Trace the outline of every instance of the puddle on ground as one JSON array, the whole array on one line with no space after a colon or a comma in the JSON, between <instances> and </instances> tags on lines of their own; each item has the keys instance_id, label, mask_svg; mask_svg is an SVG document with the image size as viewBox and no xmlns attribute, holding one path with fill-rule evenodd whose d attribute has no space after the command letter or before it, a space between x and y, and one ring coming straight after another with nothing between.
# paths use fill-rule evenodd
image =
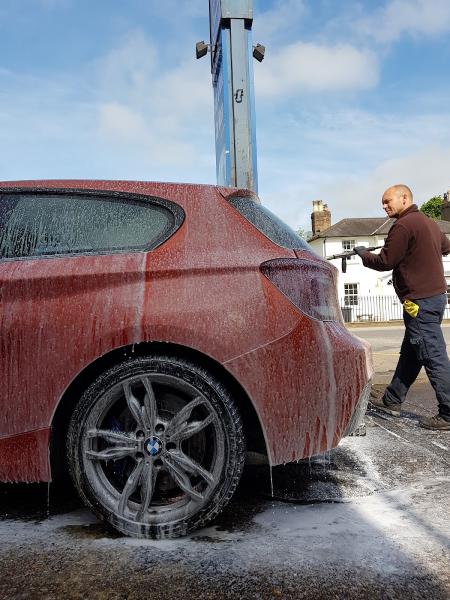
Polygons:
<instances>
[{"instance_id":1,"label":"puddle on ground","mask_svg":"<svg viewBox=\"0 0 450 600\"><path fill-rule=\"evenodd\" d=\"M40 483L0 483L0 520L14 520L42 522L49 517L70 512L79 508L81 504L76 493L70 487L64 488L54 484Z\"/></svg>"},{"instance_id":2,"label":"puddle on ground","mask_svg":"<svg viewBox=\"0 0 450 600\"><path fill-rule=\"evenodd\" d=\"M340 447L321 455L315 456L310 459L278 466L272 469L273 491L272 496L269 467L254 467L252 489L254 494L257 489L259 497L268 500L278 500L291 503L306 504L342 502L355 497L368 495L377 491L380 483L374 474L372 465L362 459L359 453L352 452L349 448Z\"/></svg>"},{"instance_id":3,"label":"puddle on ground","mask_svg":"<svg viewBox=\"0 0 450 600\"><path fill-rule=\"evenodd\" d=\"M216 544L225 543L229 541L229 540L222 538L205 535L198 535L190 537L191 541L203 543L209 543Z\"/></svg>"},{"instance_id":4,"label":"puddle on ground","mask_svg":"<svg viewBox=\"0 0 450 600\"><path fill-rule=\"evenodd\" d=\"M79 539L86 539L90 540L97 539L117 539L125 537L125 536L118 532L109 528L100 522L87 525L67 525L59 529Z\"/></svg>"},{"instance_id":5,"label":"puddle on ground","mask_svg":"<svg viewBox=\"0 0 450 600\"><path fill-rule=\"evenodd\" d=\"M212 525L218 536L209 531L192 537L192 541L219 543L224 541L221 534L228 533L232 534L246 532L259 527L254 518L266 509L271 502L278 501L301 504L310 504L346 501L350 498L372 494L378 489L380 482L377 478L376 469L362 452L345 446L341 446L334 450L307 460L272 468L273 496L271 488L270 468L266 465L246 466L238 490L230 503ZM38 484L12 486L0 485L0 519L16 519L41 522L47 518L47 485ZM124 537L102 523L64 525L62 530L77 538L94 540L103 538L114 539ZM73 509L72 503L79 503L75 494L67 489L65 495L51 494L50 503L50 516L65 514Z\"/></svg>"}]
</instances>

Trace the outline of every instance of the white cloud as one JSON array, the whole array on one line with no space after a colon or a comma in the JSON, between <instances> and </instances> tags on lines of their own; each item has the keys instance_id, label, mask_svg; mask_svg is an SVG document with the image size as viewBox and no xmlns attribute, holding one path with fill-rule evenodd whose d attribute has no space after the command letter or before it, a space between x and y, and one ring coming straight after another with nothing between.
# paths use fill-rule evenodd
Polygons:
<instances>
[{"instance_id":1,"label":"white cloud","mask_svg":"<svg viewBox=\"0 0 450 600\"><path fill-rule=\"evenodd\" d=\"M68 75L58 72L47 78L32 77L0 70L1 87L5 91L0 97L0 140L3 151L8 157L0 161L0 179L40 177L104 177L209 181L214 184L214 127L209 64L194 59L178 60L168 68L154 43L140 31L134 31L104 57Z\"/></svg>"},{"instance_id":2,"label":"white cloud","mask_svg":"<svg viewBox=\"0 0 450 600\"><path fill-rule=\"evenodd\" d=\"M202 139L208 135L212 137L213 123L212 95L209 70L206 64L184 59L171 68L164 68L155 45L140 32L135 32L97 64L97 69L101 79L98 93L102 100L98 106L99 114L98 133L119 151L127 143L129 153L139 154L141 161L178 166L182 165L189 167L197 160L206 160L196 148L203 148ZM212 139L206 146L206 152L212 152Z\"/></svg>"},{"instance_id":3,"label":"white cloud","mask_svg":"<svg viewBox=\"0 0 450 600\"><path fill-rule=\"evenodd\" d=\"M304 0L277 0L269 10L264 10L267 4L265 0L255 1L255 19L253 25L254 39L263 44L274 44L277 37L282 35L284 39L285 37L295 30L298 36L298 29L307 12Z\"/></svg>"},{"instance_id":4,"label":"white cloud","mask_svg":"<svg viewBox=\"0 0 450 600\"><path fill-rule=\"evenodd\" d=\"M320 199L327 203L331 212L333 224L344 218L353 217L383 217L384 213L381 207L381 196L388 187L397 183L404 183L412 188L415 202L420 205L433 196L442 194L450 188L450 149L443 146L427 146L416 153L383 161L370 170L352 176L350 167L341 177L338 173L324 173L322 179L320 172L309 171L310 179L304 180L301 174L298 178L289 177L277 179L278 189L260 195L262 202L294 228L311 229L310 216L313 200Z\"/></svg>"},{"instance_id":5,"label":"white cloud","mask_svg":"<svg viewBox=\"0 0 450 600\"><path fill-rule=\"evenodd\" d=\"M212 94L210 73L207 63L197 62L191 58L182 59L168 66L158 47L139 30L131 34L105 56L95 67L99 78L98 93L109 101L117 101L143 111L147 111L152 115L156 113L170 114L182 121L192 114L203 114L206 109L211 107Z\"/></svg>"},{"instance_id":6,"label":"white cloud","mask_svg":"<svg viewBox=\"0 0 450 600\"><path fill-rule=\"evenodd\" d=\"M362 33L368 35L381 42L393 42L397 40L404 34L408 34L416 36L423 35L431 36L445 33L450 31L450 0L390 0L387 4L372 15L359 20L356 24L356 29Z\"/></svg>"},{"instance_id":7,"label":"white cloud","mask_svg":"<svg viewBox=\"0 0 450 600\"><path fill-rule=\"evenodd\" d=\"M165 165L174 168L181 166L186 167L192 166L197 155L195 139L190 140L180 131L178 123L169 116L157 118L134 111L129 107L115 103L99 105L99 126L98 131L100 135L118 155L123 152L133 156L143 165Z\"/></svg>"},{"instance_id":8,"label":"white cloud","mask_svg":"<svg viewBox=\"0 0 450 600\"><path fill-rule=\"evenodd\" d=\"M177 22L183 27L187 26L185 20L188 19L205 16L208 18L208 0L189 0L189 2L180 2L180 0L166 0L163 2L160 0L145 0L152 15L153 14L165 18L173 23Z\"/></svg>"},{"instance_id":9,"label":"white cloud","mask_svg":"<svg viewBox=\"0 0 450 600\"><path fill-rule=\"evenodd\" d=\"M346 217L381 216L380 195L388 186L402 181L412 188L419 203L450 188L450 149L448 145L448 133L450 129L450 115L445 112L379 115L359 110L349 109L336 112L326 112L319 106L316 111L302 112L298 118L284 114L272 128L265 126L259 140L260 199L292 226L310 229L310 216L313 200L320 199L329 204L334 222Z\"/></svg>"},{"instance_id":10,"label":"white cloud","mask_svg":"<svg viewBox=\"0 0 450 600\"><path fill-rule=\"evenodd\" d=\"M175 68L168 70L154 83L152 104L163 114L170 114L181 122L185 122L190 115L203 116L208 113L213 119L213 96L209 64L194 62L188 59L178 64Z\"/></svg>"},{"instance_id":11,"label":"white cloud","mask_svg":"<svg viewBox=\"0 0 450 600\"><path fill-rule=\"evenodd\" d=\"M277 96L305 92L347 91L370 89L378 84L378 63L375 55L368 51L360 50L352 46L344 44L329 46L298 42L285 47L276 54L270 56L270 60L259 69L255 69L255 82L257 94L261 96Z\"/></svg>"},{"instance_id":12,"label":"white cloud","mask_svg":"<svg viewBox=\"0 0 450 600\"><path fill-rule=\"evenodd\" d=\"M151 96L152 89L151 84L158 71L158 54L156 48L142 32L138 30L131 32L115 47L93 65L93 69L97 76L97 90L109 100L122 101L132 101L136 103L146 103Z\"/></svg>"},{"instance_id":13,"label":"white cloud","mask_svg":"<svg viewBox=\"0 0 450 600\"><path fill-rule=\"evenodd\" d=\"M382 193L390 186L397 183L404 183L412 189L415 201L419 206L425 201L450 189L450 149L443 146L434 145L425 147L416 153L391 159L383 162L363 178L344 177L336 180L332 186L325 186L322 190L324 196L330 198L329 204L334 222L344 217L359 216L382 216L381 201Z\"/></svg>"},{"instance_id":14,"label":"white cloud","mask_svg":"<svg viewBox=\"0 0 450 600\"><path fill-rule=\"evenodd\" d=\"M99 105L100 126L101 130L114 139L119 139L123 141L128 141L139 137L146 126L145 121L140 115L134 112L126 106L116 103L108 103Z\"/></svg>"}]
</instances>

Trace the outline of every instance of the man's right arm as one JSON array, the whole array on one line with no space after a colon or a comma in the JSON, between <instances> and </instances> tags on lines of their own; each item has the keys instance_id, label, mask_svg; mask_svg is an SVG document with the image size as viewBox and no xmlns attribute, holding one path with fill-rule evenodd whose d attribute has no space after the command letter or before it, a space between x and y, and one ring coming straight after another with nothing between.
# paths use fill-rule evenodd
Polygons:
<instances>
[{"instance_id":1,"label":"man's right arm","mask_svg":"<svg viewBox=\"0 0 450 600\"><path fill-rule=\"evenodd\" d=\"M384 246L378 255L367 251L360 255L364 266L379 271L389 271L399 264L406 254L408 248L409 236L408 231L400 224L395 224L390 230Z\"/></svg>"}]
</instances>

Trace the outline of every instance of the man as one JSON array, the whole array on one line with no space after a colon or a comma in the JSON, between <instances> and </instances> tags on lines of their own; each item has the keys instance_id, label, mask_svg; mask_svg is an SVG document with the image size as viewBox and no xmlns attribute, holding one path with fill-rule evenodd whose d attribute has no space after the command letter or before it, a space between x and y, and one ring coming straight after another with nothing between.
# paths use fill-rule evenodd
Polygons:
<instances>
[{"instance_id":1,"label":"man","mask_svg":"<svg viewBox=\"0 0 450 600\"><path fill-rule=\"evenodd\" d=\"M366 267L379 271L393 270L393 286L404 308L405 333L396 370L390 384L386 389L383 396L370 398L372 406L393 416L400 416L401 405L410 387L416 379L423 365L438 400L438 414L432 417L425 417L420 420L420 425L428 429L450 432L450 365L441 326L447 299L446 294L447 286L443 271L442 256L450 253L450 242L440 230L436 222L422 214L413 202L412 192L406 185L398 184L387 189L382 198L382 206L389 217L396 219L379 254L373 254L360 245L354 249Z\"/></svg>"}]
</instances>

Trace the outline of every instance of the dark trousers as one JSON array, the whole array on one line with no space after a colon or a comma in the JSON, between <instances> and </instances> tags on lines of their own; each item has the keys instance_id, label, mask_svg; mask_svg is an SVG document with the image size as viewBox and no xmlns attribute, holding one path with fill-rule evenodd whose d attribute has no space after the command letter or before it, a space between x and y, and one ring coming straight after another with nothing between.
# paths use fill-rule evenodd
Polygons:
<instances>
[{"instance_id":1,"label":"dark trousers","mask_svg":"<svg viewBox=\"0 0 450 600\"><path fill-rule=\"evenodd\" d=\"M410 387L416 379L422 366L424 367L431 384L436 394L440 415L450 422L450 364L442 331L441 324L447 300L446 293L431 297L413 301L420 306L417 317L413 318L404 311L405 333L400 352L400 356L393 379L385 392L383 399L386 405L397 405L403 402Z\"/></svg>"}]
</instances>

